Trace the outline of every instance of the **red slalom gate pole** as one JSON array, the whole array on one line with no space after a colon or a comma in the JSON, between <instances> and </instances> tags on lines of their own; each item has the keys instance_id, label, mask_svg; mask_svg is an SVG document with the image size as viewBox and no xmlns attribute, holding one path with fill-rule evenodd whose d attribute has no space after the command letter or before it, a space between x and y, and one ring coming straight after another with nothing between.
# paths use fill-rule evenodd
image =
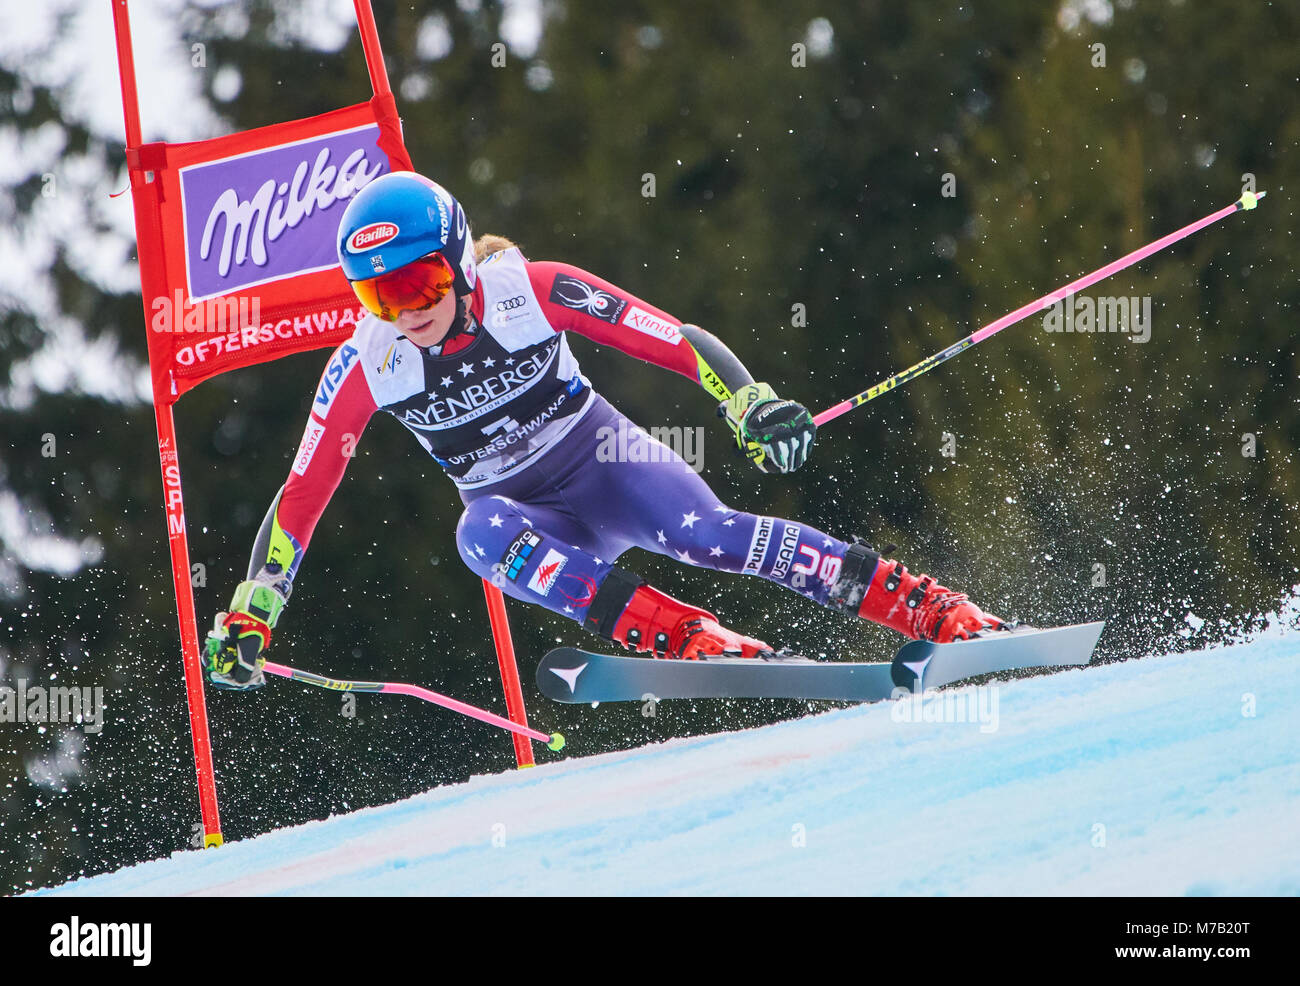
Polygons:
<instances>
[{"instance_id":1,"label":"red slalom gate pole","mask_svg":"<svg viewBox=\"0 0 1300 986\"><path fill-rule=\"evenodd\" d=\"M527 717L503 595L499 588L486 580L482 581L504 690L509 720L527 728ZM513 732L512 736L518 768L535 766L533 752L528 737Z\"/></svg>"},{"instance_id":2,"label":"red slalom gate pole","mask_svg":"<svg viewBox=\"0 0 1300 986\"><path fill-rule=\"evenodd\" d=\"M370 0L354 0L354 7L362 40L363 49L372 85L374 96L387 96L391 91Z\"/></svg>"},{"instance_id":3,"label":"red slalom gate pole","mask_svg":"<svg viewBox=\"0 0 1300 986\"><path fill-rule=\"evenodd\" d=\"M177 453L174 420L171 404L160 404L155 394L155 407L174 591L176 598L182 648L183 671L204 833L204 848L221 846L223 842L216 789L202 670L200 662L197 630L184 511L180 468Z\"/></svg>"},{"instance_id":4,"label":"red slalom gate pole","mask_svg":"<svg viewBox=\"0 0 1300 986\"><path fill-rule=\"evenodd\" d=\"M168 397L154 391L154 406L173 581L180 629L185 686L198 787L205 848L223 844L198 643L174 420ZM113 0L113 13L124 116L128 166L133 203L146 326L150 315L150 298L165 293L158 288L165 281L158 268L163 253L157 210L157 191L147 182L143 171L133 163L142 141L127 0Z\"/></svg>"},{"instance_id":5,"label":"red slalom gate pole","mask_svg":"<svg viewBox=\"0 0 1300 986\"><path fill-rule=\"evenodd\" d=\"M503 596L497 587L484 580L484 589L505 696L509 720L527 729L527 716ZM390 95L391 90L370 0L354 0L354 6L367 67L375 97ZM513 731L512 735L518 768L534 766L533 751L527 736Z\"/></svg>"}]
</instances>

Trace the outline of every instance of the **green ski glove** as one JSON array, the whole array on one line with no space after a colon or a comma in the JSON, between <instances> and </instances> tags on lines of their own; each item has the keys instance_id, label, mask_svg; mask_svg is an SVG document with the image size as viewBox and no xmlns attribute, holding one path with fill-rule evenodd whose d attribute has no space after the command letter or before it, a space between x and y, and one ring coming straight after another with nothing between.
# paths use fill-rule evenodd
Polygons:
<instances>
[{"instance_id":1,"label":"green ski glove","mask_svg":"<svg viewBox=\"0 0 1300 986\"><path fill-rule=\"evenodd\" d=\"M210 682L217 688L233 690L253 690L263 686L265 681L262 669L265 663L264 652L270 643L271 633L286 603L290 584L283 578L280 566L271 563L253 579L241 583L235 590L229 612L216 613L213 629L207 635L201 657L203 666Z\"/></svg>"},{"instance_id":2,"label":"green ski glove","mask_svg":"<svg viewBox=\"0 0 1300 986\"><path fill-rule=\"evenodd\" d=\"M791 473L803 465L815 440L817 428L807 408L794 401L780 399L771 386L765 383L755 383L744 386L719 406L719 415L725 419L735 438L738 450L753 462L763 472Z\"/></svg>"}]
</instances>

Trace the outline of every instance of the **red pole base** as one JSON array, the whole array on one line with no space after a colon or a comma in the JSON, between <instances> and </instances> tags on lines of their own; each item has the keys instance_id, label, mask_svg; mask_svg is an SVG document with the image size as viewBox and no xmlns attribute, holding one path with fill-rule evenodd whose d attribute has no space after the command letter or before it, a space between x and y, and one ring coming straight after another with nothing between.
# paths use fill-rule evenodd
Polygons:
<instances>
[{"instance_id":1,"label":"red pole base","mask_svg":"<svg viewBox=\"0 0 1300 986\"><path fill-rule=\"evenodd\" d=\"M484 589L507 706L508 718L519 725L527 726L527 718L513 645L509 628L504 598L499 588L483 579ZM528 738L518 734L512 734L518 768L530 767L534 765L533 751Z\"/></svg>"}]
</instances>

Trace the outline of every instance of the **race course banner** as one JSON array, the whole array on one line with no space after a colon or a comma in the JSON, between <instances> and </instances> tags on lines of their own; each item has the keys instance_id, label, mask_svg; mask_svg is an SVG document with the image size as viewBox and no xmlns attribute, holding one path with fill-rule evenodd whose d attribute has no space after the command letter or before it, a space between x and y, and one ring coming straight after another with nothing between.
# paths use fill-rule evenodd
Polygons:
<instances>
[{"instance_id":1,"label":"race course banner","mask_svg":"<svg viewBox=\"0 0 1300 986\"><path fill-rule=\"evenodd\" d=\"M146 207L152 198L158 237L151 249L140 243L155 398L167 403L214 374L307 349L331 346L348 337L363 312L337 264L334 241L339 216L354 192L386 171L410 169L391 94L326 114L199 142L146 144L127 153L131 167L153 177L143 187Z\"/></svg>"}]
</instances>

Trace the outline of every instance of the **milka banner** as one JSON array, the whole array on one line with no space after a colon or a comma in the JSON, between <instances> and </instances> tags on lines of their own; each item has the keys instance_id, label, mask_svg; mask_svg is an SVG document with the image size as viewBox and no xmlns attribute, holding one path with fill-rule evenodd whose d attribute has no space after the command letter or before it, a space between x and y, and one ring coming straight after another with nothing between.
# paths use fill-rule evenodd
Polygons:
<instances>
[{"instance_id":1,"label":"milka banner","mask_svg":"<svg viewBox=\"0 0 1300 986\"><path fill-rule=\"evenodd\" d=\"M148 299L150 356L156 397L167 402L216 373L307 349L330 346L349 336L363 312L338 267L334 246L339 219L351 195L384 172L410 169L391 96L314 117L200 142L142 145L135 165L153 172L159 206L161 250L142 250L142 264L159 265L145 282L167 286Z\"/></svg>"}]
</instances>

